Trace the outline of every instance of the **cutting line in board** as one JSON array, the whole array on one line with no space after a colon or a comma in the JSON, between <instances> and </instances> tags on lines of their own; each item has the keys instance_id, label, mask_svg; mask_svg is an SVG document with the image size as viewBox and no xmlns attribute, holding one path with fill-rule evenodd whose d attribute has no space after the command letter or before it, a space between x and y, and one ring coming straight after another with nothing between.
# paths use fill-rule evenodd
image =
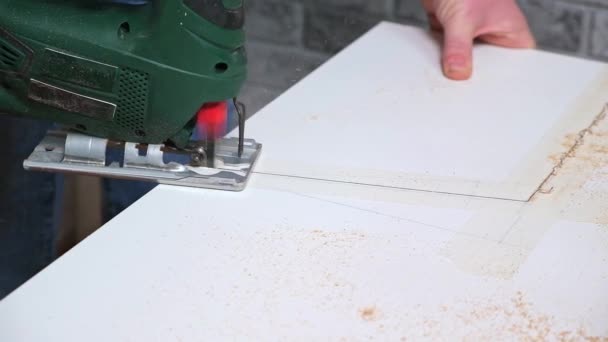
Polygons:
<instances>
[{"instance_id":1,"label":"cutting line in board","mask_svg":"<svg viewBox=\"0 0 608 342\"><path fill-rule=\"evenodd\" d=\"M515 226L517 226L521 221L523 217L521 214L517 216L517 217L511 224L507 230L505 231L501 237L497 242L500 244L505 244L509 245L510 244L506 243L505 242L506 239L513 230Z\"/></svg>"},{"instance_id":2,"label":"cutting line in board","mask_svg":"<svg viewBox=\"0 0 608 342\"><path fill-rule=\"evenodd\" d=\"M556 164L551 171L528 198L524 200L520 200L511 198L488 196L466 194L451 192L410 188L375 184L328 179L290 175L266 172L253 171L253 173L271 176L302 179L335 183L375 187L379 188L403 190L446 195L461 196L471 198L485 199L525 203L529 202L539 193L551 192L543 188L552 177L556 176L559 170L562 166L567 158L569 158L584 141L585 136L605 118L608 112L608 105L606 105L602 111L595 117L588 127L584 128L576 134L576 138L573 144L567 151L562 154Z\"/></svg>"},{"instance_id":3,"label":"cutting line in board","mask_svg":"<svg viewBox=\"0 0 608 342\"><path fill-rule=\"evenodd\" d=\"M557 176L559 171L563 166L566 160L571 157L575 155L576 151L584 142L585 137L596 127L605 119L608 112L608 104L603 109L594 119L588 127L580 131L576 134L576 138L573 144L566 152L562 153L556 164L551 171L534 192L528 199L526 202L530 202L539 193L550 193L552 189L544 189L544 187L553 177Z\"/></svg>"},{"instance_id":4,"label":"cutting line in board","mask_svg":"<svg viewBox=\"0 0 608 342\"><path fill-rule=\"evenodd\" d=\"M531 199L523 200L519 200L515 199L498 197L475 195L465 194L450 192L446 192L429 190L409 188L366 183L343 181L310 177L297 176L293 175L288 175L264 172L258 172L254 171L253 173L263 175L290 178L318 181L345 184L364 186L374 187L379 188L401 190L413 191L417 192L439 194L445 195L460 196L470 198L485 199L525 203Z\"/></svg>"},{"instance_id":5,"label":"cutting line in board","mask_svg":"<svg viewBox=\"0 0 608 342\"><path fill-rule=\"evenodd\" d=\"M428 223L399 216L392 215L373 210L371 209L363 208L335 201L316 197L295 192L288 191L290 194L327 203L344 207L380 216L397 220L416 224L454 234L482 240L494 243L497 243L513 247L517 247L517 246L503 241L499 241L474 234L464 232Z\"/></svg>"}]
</instances>

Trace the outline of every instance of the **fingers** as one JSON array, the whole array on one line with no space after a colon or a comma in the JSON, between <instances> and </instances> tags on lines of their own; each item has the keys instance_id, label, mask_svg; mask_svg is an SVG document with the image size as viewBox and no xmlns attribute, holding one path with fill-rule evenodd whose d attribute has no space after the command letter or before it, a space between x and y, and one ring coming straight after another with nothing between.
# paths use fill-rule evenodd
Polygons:
<instances>
[{"instance_id":1,"label":"fingers","mask_svg":"<svg viewBox=\"0 0 608 342\"><path fill-rule=\"evenodd\" d=\"M487 43L494 45L510 48L533 48L536 46L536 42L529 29L525 28L517 32L507 33L500 33L486 34L479 37L479 39Z\"/></svg>"},{"instance_id":2,"label":"fingers","mask_svg":"<svg viewBox=\"0 0 608 342\"><path fill-rule=\"evenodd\" d=\"M442 56L442 68L446 77L456 80L465 80L471 77L473 68L472 53L473 41L477 38L491 44L511 48L535 48L535 40L529 28L524 15L514 0L423 0L423 5L429 17L430 26L433 31L443 31L444 37Z\"/></svg>"},{"instance_id":3,"label":"fingers","mask_svg":"<svg viewBox=\"0 0 608 342\"><path fill-rule=\"evenodd\" d=\"M534 48L536 45L535 40L532 34L525 16L515 2L505 2L501 8L494 7L497 11L486 16L486 27L481 29L479 39L490 44L511 48Z\"/></svg>"},{"instance_id":4,"label":"fingers","mask_svg":"<svg viewBox=\"0 0 608 342\"><path fill-rule=\"evenodd\" d=\"M443 30L443 27L437 18L436 15L432 14L428 14L428 21L431 31L440 32Z\"/></svg>"},{"instance_id":5,"label":"fingers","mask_svg":"<svg viewBox=\"0 0 608 342\"><path fill-rule=\"evenodd\" d=\"M445 76L454 80L465 80L470 78L472 73L472 53L474 34L473 29L471 24L463 21L455 20L444 22L444 44L442 54L442 65Z\"/></svg>"}]
</instances>

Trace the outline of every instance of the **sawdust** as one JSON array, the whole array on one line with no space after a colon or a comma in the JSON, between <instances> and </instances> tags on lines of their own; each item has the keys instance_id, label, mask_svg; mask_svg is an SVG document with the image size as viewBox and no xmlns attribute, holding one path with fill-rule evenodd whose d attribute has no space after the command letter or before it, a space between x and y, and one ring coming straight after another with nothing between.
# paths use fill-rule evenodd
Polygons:
<instances>
[{"instance_id":1,"label":"sawdust","mask_svg":"<svg viewBox=\"0 0 608 342\"><path fill-rule=\"evenodd\" d=\"M591 169L595 169L607 164L602 158L608 155L608 146L601 145L596 143L589 144L587 141L593 139L593 137L597 136L595 130L590 130L586 132L586 136L581 138L581 140L571 142L572 138L566 136L564 145L572 144L573 148L564 154L550 156L550 159L556 161L558 164L563 158L563 162L561 165L561 169L567 166L577 165L580 170L580 168Z\"/></svg>"},{"instance_id":2,"label":"sawdust","mask_svg":"<svg viewBox=\"0 0 608 342\"><path fill-rule=\"evenodd\" d=\"M578 139L579 139L580 133L578 134L568 134L563 138L561 143L560 145L567 150L569 150L576 144Z\"/></svg>"},{"instance_id":3,"label":"sawdust","mask_svg":"<svg viewBox=\"0 0 608 342\"><path fill-rule=\"evenodd\" d=\"M525 299L523 292L517 292L508 303L467 303L467 309L461 309L442 306L441 311L442 316L449 315L456 317L454 324L460 328L464 327L468 333L464 339L473 341L482 340L507 340L530 341L544 341L548 340L565 341L608 341L608 336L593 336L582 326L572 330L557 329L557 320L552 316L538 312L530 302ZM422 324L426 336L433 336L442 331L441 323L434 319L423 319Z\"/></svg>"},{"instance_id":4,"label":"sawdust","mask_svg":"<svg viewBox=\"0 0 608 342\"><path fill-rule=\"evenodd\" d=\"M608 122L605 118L607 110L605 110L584 133L579 139L572 140L572 134L563 138L563 146L573 143L573 148L563 154L553 155L548 158L557 166L530 200L536 205L540 203L554 210L561 218L570 220L590 222L598 224L608 224L608 169Z\"/></svg>"},{"instance_id":5,"label":"sawdust","mask_svg":"<svg viewBox=\"0 0 608 342\"><path fill-rule=\"evenodd\" d=\"M608 186L608 120L605 120L606 110L585 133L584 137L579 140L575 148L570 151L563 158L557 157L560 162L559 166L534 196L532 200L542 199L549 201L545 204L557 209L561 218L603 224L608 224L608 194L606 190ZM573 139L569 136L564 138L564 144L569 143ZM550 157L555 160L556 156Z\"/></svg>"},{"instance_id":6,"label":"sawdust","mask_svg":"<svg viewBox=\"0 0 608 342\"><path fill-rule=\"evenodd\" d=\"M319 235L323 237L327 237L327 233L322 230L318 229L315 229L311 231L311 232L313 236L315 235Z\"/></svg>"},{"instance_id":7,"label":"sawdust","mask_svg":"<svg viewBox=\"0 0 608 342\"><path fill-rule=\"evenodd\" d=\"M556 164L560 162L563 156L563 153L557 153L549 156L548 158L552 163Z\"/></svg>"},{"instance_id":8,"label":"sawdust","mask_svg":"<svg viewBox=\"0 0 608 342\"><path fill-rule=\"evenodd\" d=\"M287 292L291 298L317 298L321 292L328 294L321 300L315 301L315 307L321 311L331 310L338 303L352 300L355 293L356 283L352 281L351 276L360 266L360 257L370 252L367 245L365 232L345 224L339 229L321 224L302 229L291 224L289 217L285 217L275 228L269 231L261 231L232 249L233 253L238 256L244 278L255 282L263 280L270 285L264 290L279 293ZM280 307L283 303L277 301L281 298L269 294L267 300L267 306ZM239 288L235 293L241 294L241 300L246 302L250 294ZM365 302L350 309L354 316L357 312L357 308L366 304ZM354 318L359 319L358 315Z\"/></svg>"},{"instance_id":9,"label":"sawdust","mask_svg":"<svg viewBox=\"0 0 608 342\"><path fill-rule=\"evenodd\" d=\"M589 146L591 147L590 148L593 152L603 154L607 154L608 156L608 146L593 144Z\"/></svg>"},{"instance_id":10,"label":"sawdust","mask_svg":"<svg viewBox=\"0 0 608 342\"><path fill-rule=\"evenodd\" d=\"M332 232L324 231L319 229L315 229L310 232L309 238L313 240L317 240L321 239L325 240L323 245L334 245L340 243L346 243L358 241L366 237L366 235L360 232L353 231L347 232Z\"/></svg>"},{"instance_id":11,"label":"sawdust","mask_svg":"<svg viewBox=\"0 0 608 342\"><path fill-rule=\"evenodd\" d=\"M374 306L368 306L370 307L365 307L359 310L359 314L361 318L362 319L366 321L376 321L379 317L379 313L378 309Z\"/></svg>"},{"instance_id":12,"label":"sawdust","mask_svg":"<svg viewBox=\"0 0 608 342\"><path fill-rule=\"evenodd\" d=\"M605 159L608 155L608 146L595 143L589 143L589 140L595 140L594 137L608 135L608 132L604 131L599 128L603 123L608 111L608 106L593 120L590 126L582 130L575 134L567 134L562 140L560 144L566 152L549 155L548 158L554 165L552 171L544 180L538 188L536 192L530 197L529 201L533 201L537 199L539 195L544 195L553 193L552 187L547 185L555 178L559 176L565 169L570 171L574 165L577 171L592 171L608 164Z\"/></svg>"}]
</instances>

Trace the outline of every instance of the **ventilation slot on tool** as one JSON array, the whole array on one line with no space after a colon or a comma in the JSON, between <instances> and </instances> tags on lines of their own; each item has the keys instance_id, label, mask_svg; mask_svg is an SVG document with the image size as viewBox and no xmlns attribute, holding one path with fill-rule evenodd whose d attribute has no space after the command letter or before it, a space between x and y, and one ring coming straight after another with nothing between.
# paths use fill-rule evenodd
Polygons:
<instances>
[{"instance_id":1,"label":"ventilation slot on tool","mask_svg":"<svg viewBox=\"0 0 608 342\"><path fill-rule=\"evenodd\" d=\"M138 136L145 136L144 125L144 121L146 114L148 99L148 85L149 79L148 74L130 69L121 69L119 79L119 97L117 105L116 116L117 123L125 129Z\"/></svg>"},{"instance_id":2,"label":"ventilation slot on tool","mask_svg":"<svg viewBox=\"0 0 608 342\"><path fill-rule=\"evenodd\" d=\"M18 50L8 43L1 39L0 40L0 70L17 71L20 69L23 59L23 54Z\"/></svg>"}]
</instances>

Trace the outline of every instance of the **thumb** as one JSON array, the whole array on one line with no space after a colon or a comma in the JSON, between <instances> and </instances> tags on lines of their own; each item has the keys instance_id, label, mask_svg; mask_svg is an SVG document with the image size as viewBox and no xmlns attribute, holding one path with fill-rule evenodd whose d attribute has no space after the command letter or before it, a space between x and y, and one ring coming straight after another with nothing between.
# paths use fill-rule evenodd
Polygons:
<instances>
[{"instance_id":1,"label":"thumb","mask_svg":"<svg viewBox=\"0 0 608 342\"><path fill-rule=\"evenodd\" d=\"M443 23L444 31L444 42L442 54L442 65L445 76L454 80L465 80L470 78L472 73L472 52L474 35L472 25L466 21L458 20L449 20Z\"/></svg>"}]
</instances>

